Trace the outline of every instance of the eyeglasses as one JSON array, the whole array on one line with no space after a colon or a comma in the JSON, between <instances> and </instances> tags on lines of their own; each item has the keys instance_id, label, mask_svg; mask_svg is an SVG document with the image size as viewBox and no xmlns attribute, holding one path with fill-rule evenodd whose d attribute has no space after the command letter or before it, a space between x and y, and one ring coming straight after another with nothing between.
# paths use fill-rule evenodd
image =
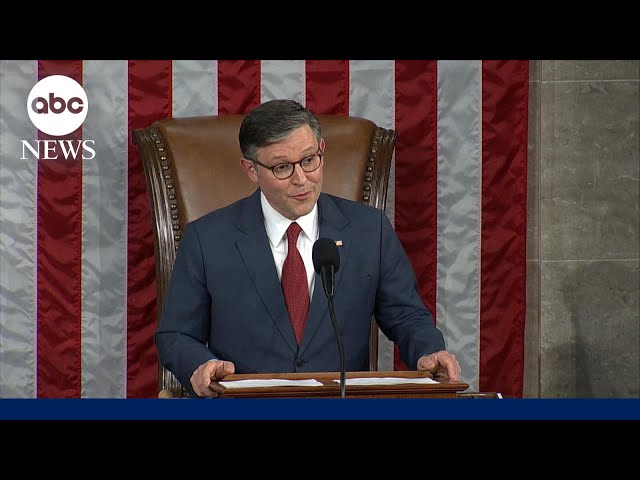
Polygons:
<instances>
[{"instance_id":1,"label":"eyeglasses","mask_svg":"<svg viewBox=\"0 0 640 480\"><path fill-rule=\"evenodd\" d=\"M318 169L321 165L324 154L319 148L317 153L311 156L304 158L297 162L285 162L270 166L264 164L255 159L247 159L267 169L271 170L274 176L278 179L284 180L292 176L295 170L295 166L299 165L304 172L309 173Z\"/></svg>"}]
</instances>

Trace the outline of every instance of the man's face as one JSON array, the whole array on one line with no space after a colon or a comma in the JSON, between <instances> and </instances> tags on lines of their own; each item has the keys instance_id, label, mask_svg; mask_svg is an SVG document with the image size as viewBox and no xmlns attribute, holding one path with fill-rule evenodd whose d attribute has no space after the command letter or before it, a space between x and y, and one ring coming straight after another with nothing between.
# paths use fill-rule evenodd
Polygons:
<instances>
[{"instance_id":1,"label":"man's face","mask_svg":"<svg viewBox=\"0 0 640 480\"><path fill-rule=\"evenodd\" d=\"M294 220L310 212L314 206L321 192L323 179L323 162L316 171L308 173L303 171L300 165L296 165L292 176L285 179L279 179L275 177L272 171L245 159L241 159L241 165L253 183L258 185L272 207L287 218ZM316 154L319 149L324 153L324 141L319 145L317 140L309 126L305 125L295 130L285 139L260 149L256 159L265 165L272 166L285 162L293 163Z\"/></svg>"}]
</instances>

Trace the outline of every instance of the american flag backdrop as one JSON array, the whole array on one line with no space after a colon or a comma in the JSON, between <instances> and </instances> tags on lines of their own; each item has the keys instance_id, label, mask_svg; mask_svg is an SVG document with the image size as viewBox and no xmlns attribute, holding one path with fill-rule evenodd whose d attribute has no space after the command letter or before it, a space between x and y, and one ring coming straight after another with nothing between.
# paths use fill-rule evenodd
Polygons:
<instances>
[{"instance_id":1,"label":"american flag backdrop","mask_svg":"<svg viewBox=\"0 0 640 480\"><path fill-rule=\"evenodd\" d=\"M151 217L142 165L129 133L164 117L243 113L267 100L286 97L301 102L316 113L361 116L399 132L387 199L387 212L411 260L418 279L421 295L462 367L462 378L473 391L495 391L511 397L522 397L524 357L528 61L309 60L247 61L218 60L12 60L0 62L0 398L127 398L156 396L158 367L153 337L156 321L156 290ZM84 87L89 102L87 120L67 138L93 140L96 154L93 159L50 160L23 158L23 141L47 138L31 123L25 106L30 90L41 78L56 74L70 76ZM384 336L380 341L380 370L405 369L393 346Z\"/></svg>"}]
</instances>

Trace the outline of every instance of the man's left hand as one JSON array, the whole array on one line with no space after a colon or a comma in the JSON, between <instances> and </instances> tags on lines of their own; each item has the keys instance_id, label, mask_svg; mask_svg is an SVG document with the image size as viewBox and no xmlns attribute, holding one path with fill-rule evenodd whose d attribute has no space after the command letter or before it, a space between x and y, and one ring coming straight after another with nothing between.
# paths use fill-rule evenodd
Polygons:
<instances>
[{"instance_id":1,"label":"man's left hand","mask_svg":"<svg viewBox=\"0 0 640 480\"><path fill-rule=\"evenodd\" d=\"M440 351L423 356L417 361L417 370L420 371L426 370L433 374L434 379L448 379L454 381L460 381L461 369L454 355L446 351Z\"/></svg>"}]
</instances>

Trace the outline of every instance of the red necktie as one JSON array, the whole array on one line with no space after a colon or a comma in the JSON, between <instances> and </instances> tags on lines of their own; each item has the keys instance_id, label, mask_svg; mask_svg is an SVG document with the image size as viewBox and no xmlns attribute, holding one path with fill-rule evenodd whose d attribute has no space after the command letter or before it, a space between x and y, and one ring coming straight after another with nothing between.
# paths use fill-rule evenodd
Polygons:
<instances>
[{"instance_id":1,"label":"red necktie","mask_svg":"<svg viewBox=\"0 0 640 480\"><path fill-rule=\"evenodd\" d=\"M288 252L282 268L281 283L285 300L294 332L299 345L301 342L309 306L309 291L306 270L301 256L297 248L297 241L301 228L296 222L291 223L286 232L288 241Z\"/></svg>"}]
</instances>

